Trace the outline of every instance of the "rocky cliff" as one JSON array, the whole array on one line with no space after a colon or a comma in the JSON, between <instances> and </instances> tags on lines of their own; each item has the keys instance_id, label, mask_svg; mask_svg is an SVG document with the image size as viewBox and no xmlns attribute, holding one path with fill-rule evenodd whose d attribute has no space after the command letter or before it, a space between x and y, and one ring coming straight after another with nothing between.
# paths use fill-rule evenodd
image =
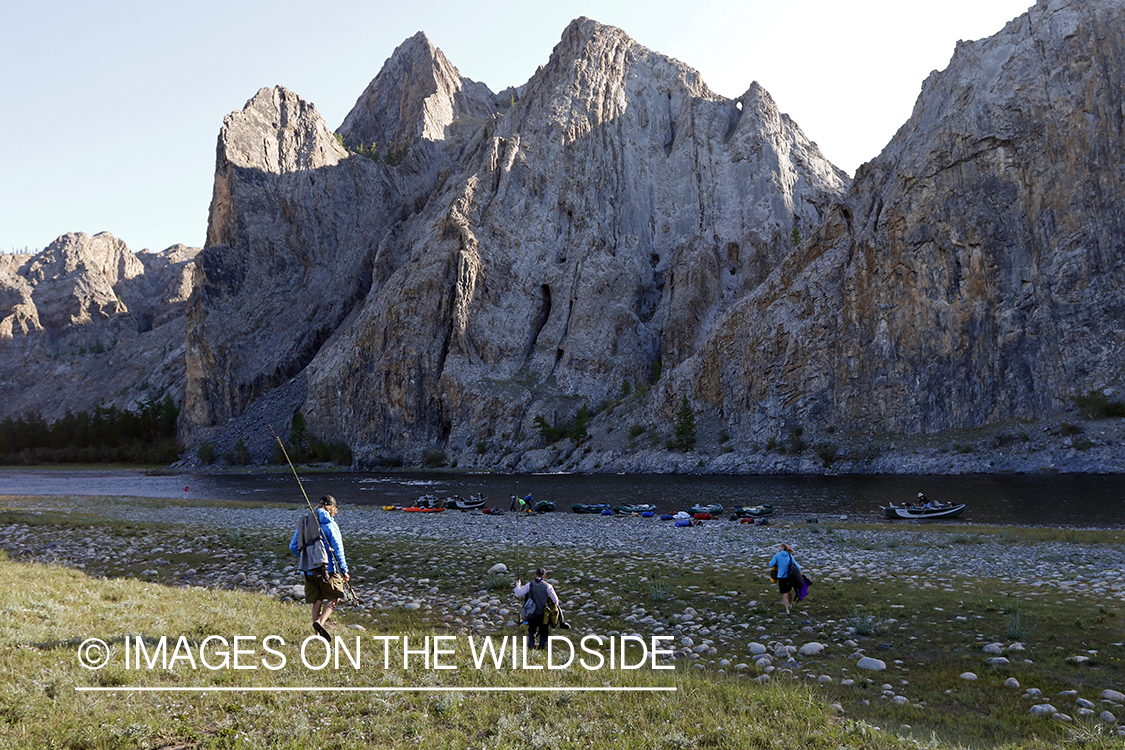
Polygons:
<instances>
[{"instance_id":1,"label":"rocky cliff","mask_svg":"<svg viewBox=\"0 0 1125 750\"><path fill-rule=\"evenodd\" d=\"M177 245L160 252L133 253L124 243L106 232L93 236L74 232L61 237L37 255L0 255L0 418L36 412L49 421L71 412L89 411L98 404L126 408L167 391L178 403L183 394L185 307L191 294L194 259L200 250Z\"/></svg>"},{"instance_id":2,"label":"rocky cliff","mask_svg":"<svg viewBox=\"0 0 1125 750\"><path fill-rule=\"evenodd\" d=\"M398 212L385 227L348 246L316 239L356 208L327 212L315 201L280 222L281 208L228 199L228 152L239 120L252 120L262 154L329 136L320 118L289 119L303 134L287 138L253 111L289 92L264 92L224 125L209 241L236 210L252 223L263 213L294 236L314 267L322 257L347 258L374 268L363 298L347 321L311 309L307 314L333 332L302 370L300 358L279 359L273 329L257 330L278 312L257 302L281 286L323 300L326 287L309 278L295 283L267 250L282 244L275 238L254 251L254 231L208 248L200 259L202 281L192 313L188 393L200 406L186 412L196 427L209 428L242 411L261 386L279 382L210 361L211 351L252 349L253 368L286 376L300 371L309 391L303 408L315 434L343 438L356 447L361 462L399 456L411 461L433 448L496 458L507 445L537 440L533 418L542 414L553 423L572 419L581 404L597 405L629 383L639 385L695 354L714 321L759 284L788 252L794 228L815 228L849 183L756 84L734 101L713 94L689 67L646 49L616 29L581 18L568 27L550 59L504 108L483 119L490 96L466 83L435 49L417 37L400 47L345 121L344 138L390 148L411 137L407 159L391 168L354 154L334 154L337 169L359 165L395 190L413 190L415 213ZM274 196L318 166L291 172L262 163L252 172L264 195ZM428 196L407 183L423 170L412 168L412 156L450 159ZM207 331L215 298L252 316L232 338L228 314L214 334ZM231 263L256 275L254 284L215 288ZM284 334L294 339L302 332L291 313ZM223 383L227 393L201 392L203 382ZM398 103L391 113L371 104L385 99ZM399 80L420 70L422 84Z\"/></svg>"},{"instance_id":3,"label":"rocky cliff","mask_svg":"<svg viewBox=\"0 0 1125 750\"><path fill-rule=\"evenodd\" d=\"M912 116L878 157L860 169L846 198L800 248L716 327L689 373L695 394L740 435L761 437L800 424L823 436L829 428L866 432L924 433L1057 414L1090 389L1120 388L1125 336L1125 269L1121 262L1125 241L1125 98L1120 82L1125 79L1125 4L1119 1L1086 3L1042 1L991 38L959 45L947 69L926 79Z\"/></svg>"},{"instance_id":4,"label":"rocky cliff","mask_svg":"<svg viewBox=\"0 0 1125 750\"><path fill-rule=\"evenodd\" d=\"M620 30L581 18L569 25L547 63L522 87L498 95L463 77L421 33L398 47L334 136L310 104L285 89L265 89L225 122L220 137L207 247L200 256L188 323L185 437L231 442L239 434L264 459L270 442L252 437L300 409L314 435L348 442L361 466L442 456L465 466L516 468L747 470L763 464L762 446L789 437L791 446L888 432L913 435L1058 416L1080 392L1120 388L1122 359L1125 126L1124 2L1044 0L993 37L959 45L947 69L926 80L912 116L879 156L848 180L755 83L735 101L712 93L692 68L638 45ZM697 421L701 450L683 455L661 448L685 395ZM567 426L591 436L580 448L544 449L542 432Z\"/></svg>"}]
</instances>

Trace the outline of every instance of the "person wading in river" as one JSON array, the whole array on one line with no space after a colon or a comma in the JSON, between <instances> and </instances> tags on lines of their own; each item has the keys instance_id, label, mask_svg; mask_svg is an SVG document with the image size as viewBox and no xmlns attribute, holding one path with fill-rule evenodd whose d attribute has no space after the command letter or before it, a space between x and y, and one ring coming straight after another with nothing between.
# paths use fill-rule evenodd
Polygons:
<instances>
[{"instance_id":1,"label":"person wading in river","mask_svg":"<svg viewBox=\"0 0 1125 750\"><path fill-rule=\"evenodd\" d=\"M312 603L313 630L327 640L332 640L326 626L329 617L344 594L344 586L350 578L348 571L340 529L334 520L339 508L333 496L323 496L315 512L305 515L298 524L289 549L300 558L298 567L304 575L306 601Z\"/></svg>"}]
</instances>

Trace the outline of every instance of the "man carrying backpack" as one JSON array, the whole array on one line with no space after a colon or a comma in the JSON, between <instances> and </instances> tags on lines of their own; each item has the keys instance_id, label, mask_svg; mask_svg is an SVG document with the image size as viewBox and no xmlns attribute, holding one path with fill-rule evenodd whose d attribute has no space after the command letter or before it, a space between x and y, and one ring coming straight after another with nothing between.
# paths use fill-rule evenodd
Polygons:
<instances>
[{"instance_id":1,"label":"man carrying backpack","mask_svg":"<svg viewBox=\"0 0 1125 750\"><path fill-rule=\"evenodd\" d=\"M304 575L306 602L312 602L313 628L316 633L327 640L331 640L326 624L330 615L344 594L344 584L350 580L340 530L334 519L339 509L334 496L323 496L315 512L306 515L299 521L289 548L300 557L298 567Z\"/></svg>"},{"instance_id":2,"label":"man carrying backpack","mask_svg":"<svg viewBox=\"0 0 1125 750\"><path fill-rule=\"evenodd\" d=\"M532 611L531 604L527 604L528 640L528 648L546 649L549 635L549 626L544 616L548 600L559 605L559 599L552 585L545 580L546 571L542 566L536 569L536 576L533 581L525 584L518 580L513 594L517 597L527 597L529 602L535 604ZM536 636L537 632L539 636L538 646L536 646Z\"/></svg>"}]
</instances>

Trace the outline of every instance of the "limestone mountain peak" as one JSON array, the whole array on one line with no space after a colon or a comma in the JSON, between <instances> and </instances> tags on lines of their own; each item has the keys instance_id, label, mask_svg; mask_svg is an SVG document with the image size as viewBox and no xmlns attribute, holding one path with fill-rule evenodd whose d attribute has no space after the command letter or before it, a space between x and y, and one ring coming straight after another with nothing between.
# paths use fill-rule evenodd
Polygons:
<instances>
[{"instance_id":1,"label":"limestone mountain peak","mask_svg":"<svg viewBox=\"0 0 1125 750\"><path fill-rule=\"evenodd\" d=\"M78 231L62 235L43 250L32 255L8 256L0 264L0 418L34 411L51 421L69 411L83 411L99 404L126 407L166 390L178 399L184 384L184 307L191 290L191 276L197 250L177 245L163 251L134 254L124 242L106 231L91 236Z\"/></svg>"},{"instance_id":2,"label":"limestone mountain peak","mask_svg":"<svg viewBox=\"0 0 1125 750\"><path fill-rule=\"evenodd\" d=\"M459 118L483 121L494 111L493 93L484 85L463 77L445 55L420 31L402 43L385 62L380 71L360 96L338 130L349 148L374 148L384 155L422 141L441 141L451 137L450 129Z\"/></svg>"}]
</instances>

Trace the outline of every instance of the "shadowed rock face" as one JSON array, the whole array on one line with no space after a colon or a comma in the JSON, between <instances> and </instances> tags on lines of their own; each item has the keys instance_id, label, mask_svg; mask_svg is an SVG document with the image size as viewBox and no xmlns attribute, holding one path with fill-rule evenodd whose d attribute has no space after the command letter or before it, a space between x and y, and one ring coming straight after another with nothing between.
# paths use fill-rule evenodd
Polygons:
<instances>
[{"instance_id":1,"label":"shadowed rock face","mask_svg":"<svg viewBox=\"0 0 1125 750\"><path fill-rule=\"evenodd\" d=\"M205 249L196 266L197 291L189 310L185 425L205 427L220 423L241 412L252 399L297 374L368 290L378 242L392 224L396 193L387 169L364 159L349 159L312 105L283 88L261 90L241 111L227 116L219 138L216 177Z\"/></svg>"},{"instance_id":2,"label":"shadowed rock face","mask_svg":"<svg viewBox=\"0 0 1125 750\"><path fill-rule=\"evenodd\" d=\"M1120 261L1125 241L1125 127L1125 103L1119 82L1125 79L1125 3L1041 2L992 38L959 45L948 68L926 80L912 115L879 157L859 170L846 199L808 242L714 331L693 374L697 395L750 435L783 423L908 432L975 426L1008 418L1035 418L1054 413L1090 389L1121 385L1125 271Z\"/></svg>"},{"instance_id":3,"label":"shadowed rock face","mask_svg":"<svg viewBox=\"0 0 1125 750\"><path fill-rule=\"evenodd\" d=\"M128 408L165 391L178 401L182 395L184 372L183 345L186 303L191 293L192 266L199 250L178 245L159 253L132 253L125 243L104 232L92 237L80 232L63 235L37 255L0 255L0 419L36 411L49 422L69 412L89 411L98 404Z\"/></svg>"},{"instance_id":4,"label":"shadowed rock face","mask_svg":"<svg viewBox=\"0 0 1125 750\"><path fill-rule=\"evenodd\" d=\"M619 30L582 18L569 26L547 65L505 103L464 78L420 35L398 48L340 128L345 142L398 148L409 137L409 154L396 168L342 151L311 107L283 89L264 90L241 112L228 117L220 137L215 199L189 330L188 421L194 428L221 425L261 393L303 370L309 387L305 410L314 434L344 437L364 459L391 452L414 456L435 445L467 446L528 431L536 414L568 420L581 402L598 403L628 380L638 382L693 355L712 321L758 284L787 251L793 226L816 227L828 205L842 196L847 181L756 84L736 102L712 94L691 68L639 46ZM362 228L340 241L341 226Z\"/></svg>"},{"instance_id":5,"label":"shadowed rock face","mask_svg":"<svg viewBox=\"0 0 1125 750\"><path fill-rule=\"evenodd\" d=\"M794 221L815 227L828 203L841 196L847 177L831 166L757 85L736 102L712 94L691 68L639 46L619 30L580 18L567 29L549 61L523 88L521 99L479 138L463 169L404 230L398 243L410 259L310 366L308 412L313 430L343 429L354 446L411 451L438 444L464 451L480 440L510 439L521 431L534 433L533 418L570 419L581 401L597 405L625 382L647 380L658 362L669 368L692 354L713 319L761 281L765 270L785 255Z\"/></svg>"},{"instance_id":6,"label":"shadowed rock face","mask_svg":"<svg viewBox=\"0 0 1125 750\"><path fill-rule=\"evenodd\" d=\"M239 416L258 396L298 375L281 403L299 399L314 435L347 440L361 465L396 456L412 462L434 447L472 460L477 445L525 448L537 443L536 415L556 424L663 371L664 375L621 419L667 423L686 392L702 420L743 446L799 424L811 440L829 429L928 431L1055 413L1078 391L1118 384L1121 359L1121 277L1123 142L1121 0L1093 3L1042 2L991 39L960 45L948 69L927 79L912 117L878 158L861 168L852 184L755 83L736 101L715 95L689 67L644 48L617 29L579 18L565 30L549 61L520 90L497 95L465 78L420 33L398 48L339 128L345 145L406 153L396 167L342 149L311 105L284 89L265 89L223 125L208 238L189 315L186 433L210 432Z\"/></svg>"}]
</instances>

